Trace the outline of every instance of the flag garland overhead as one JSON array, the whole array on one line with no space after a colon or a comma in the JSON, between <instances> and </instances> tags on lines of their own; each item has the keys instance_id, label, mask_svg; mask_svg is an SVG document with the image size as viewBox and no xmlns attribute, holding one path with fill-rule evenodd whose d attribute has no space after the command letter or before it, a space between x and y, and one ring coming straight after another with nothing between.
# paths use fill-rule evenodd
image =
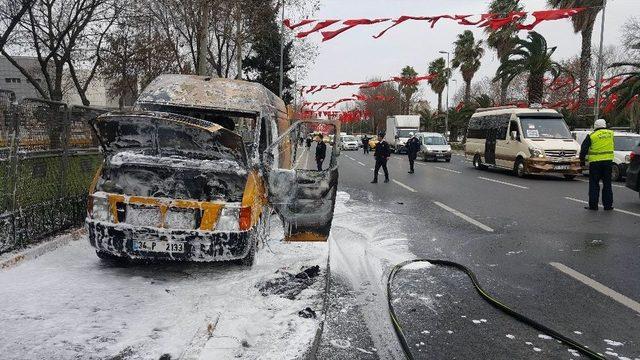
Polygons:
<instances>
[{"instance_id":1,"label":"flag garland overhead","mask_svg":"<svg viewBox=\"0 0 640 360\"><path fill-rule=\"evenodd\" d=\"M309 30L297 32L296 37L304 38L313 33L320 32L324 41L330 40L345 32L358 26L367 26L382 23L392 22L392 24L373 37L377 39L393 28L407 21L425 21L429 23L431 28L435 27L436 23L443 19L451 20L461 25L466 26L488 27L496 31L507 26L513 25L519 30L533 30L536 26L545 21L552 21L570 18L588 9L587 7L535 11L530 13L513 11L505 15L490 13L475 15L449 15L427 16L401 16L397 19L383 18L376 19L318 20L307 19L293 24L290 19L285 19L283 25L292 30L301 29L314 24ZM535 19L529 23L520 23L521 19L526 19L529 14ZM342 27L332 30L326 29L338 24Z\"/></svg>"}]
</instances>

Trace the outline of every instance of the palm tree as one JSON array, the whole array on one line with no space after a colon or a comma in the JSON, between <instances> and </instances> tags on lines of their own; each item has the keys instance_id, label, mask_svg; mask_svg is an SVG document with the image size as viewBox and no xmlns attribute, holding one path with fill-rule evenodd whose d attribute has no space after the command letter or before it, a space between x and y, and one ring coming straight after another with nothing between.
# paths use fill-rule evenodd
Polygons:
<instances>
[{"instance_id":1,"label":"palm tree","mask_svg":"<svg viewBox=\"0 0 640 360\"><path fill-rule=\"evenodd\" d=\"M444 58L441 57L431 62L428 69L429 74L435 74L435 78L429 80L430 87L438 96L438 105L437 109L438 113L442 112L442 94L447 84L447 82L451 75L451 70L446 67L446 63Z\"/></svg>"},{"instance_id":2,"label":"palm tree","mask_svg":"<svg viewBox=\"0 0 640 360\"><path fill-rule=\"evenodd\" d=\"M575 33L581 33L582 40L580 61L579 84L579 92L578 96L579 106L579 113L585 113L588 99L589 73L591 66L591 59L592 49L591 51L593 29L596 18L604 3L604 0L547 0L550 7L557 8L565 8L586 7L587 9L572 17L572 21Z\"/></svg>"},{"instance_id":3,"label":"palm tree","mask_svg":"<svg viewBox=\"0 0 640 360\"><path fill-rule=\"evenodd\" d=\"M486 27L486 31L489 35L487 39L487 45L495 50L499 59L501 59L516 46L518 30L515 23L510 24L510 25L503 27L498 30L494 30L490 27ZM505 16L511 12L516 11L523 11L524 7L520 4L518 0L493 0L489 6L489 13ZM509 84L504 82L500 84L500 104L505 104L507 100L507 92ZM522 18L517 21L521 22L525 19Z\"/></svg>"},{"instance_id":4,"label":"palm tree","mask_svg":"<svg viewBox=\"0 0 640 360\"><path fill-rule=\"evenodd\" d=\"M463 79L465 82L465 89L464 102L469 103L471 99L471 82L475 74L478 70L481 64L480 60L484 54L484 50L482 47L482 41L480 40L476 42L473 34L469 29L458 35L458 39L454 42L455 48L452 63L453 68L460 68Z\"/></svg>"},{"instance_id":5,"label":"palm tree","mask_svg":"<svg viewBox=\"0 0 640 360\"><path fill-rule=\"evenodd\" d=\"M418 91L418 87L417 83L415 79L418 75L414 68L410 66L405 66L401 71L401 77L403 81L400 82L398 88L399 92L402 94L401 103L401 110L403 114L409 114L411 107L411 102L414 94Z\"/></svg>"},{"instance_id":6,"label":"palm tree","mask_svg":"<svg viewBox=\"0 0 640 360\"><path fill-rule=\"evenodd\" d=\"M509 83L517 76L524 73L528 75L527 86L528 90L529 104L538 103L542 104L544 93L544 80L545 74L550 73L556 79L564 70L561 65L551 59L552 55L556 51L556 47L548 48L546 39L537 32L529 32L527 39L518 39L515 48L510 51L503 59L502 63L498 69L494 81L500 81Z\"/></svg>"}]
</instances>

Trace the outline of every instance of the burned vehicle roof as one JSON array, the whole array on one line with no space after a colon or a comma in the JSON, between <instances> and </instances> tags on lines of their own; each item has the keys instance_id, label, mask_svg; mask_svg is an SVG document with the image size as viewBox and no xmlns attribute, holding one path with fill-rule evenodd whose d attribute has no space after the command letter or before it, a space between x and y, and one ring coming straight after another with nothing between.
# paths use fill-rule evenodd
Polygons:
<instances>
[{"instance_id":1,"label":"burned vehicle roof","mask_svg":"<svg viewBox=\"0 0 640 360\"><path fill-rule=\"evenodd\" d=\"M264 112L268 108L274 108L282 112L286 111L284 102L264 86L258 83L222 78L217 78L205 76L168 74L159 76L146 87L136 102L137 108L144 108L149 105L156 106L167 106L190 107L217 110L229 112L252 113Z\"/></svg>"}]
</instances>

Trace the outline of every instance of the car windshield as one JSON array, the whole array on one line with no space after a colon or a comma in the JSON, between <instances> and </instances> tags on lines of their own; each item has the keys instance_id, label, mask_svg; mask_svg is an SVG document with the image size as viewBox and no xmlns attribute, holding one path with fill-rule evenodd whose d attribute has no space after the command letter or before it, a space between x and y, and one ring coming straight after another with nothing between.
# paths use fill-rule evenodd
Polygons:
<instances>
[{"instance_id":1,"label":"car windshield","mask_svg":"<svg viewBox=\"0 0 640 360\"><path fill-rule=\"evenodd\" d=\"M634 148L639 145L640 141L640 137L636 136L614 136L615 148L616 151L633 151Z\"/></svg>"},{"instance_id":2,"label":"car windshield","mask_svg":"<svg viewBox=\"0 0 640 360\"><path fill-rule=\"evenodd\" d=\"M356 141L356 138L352 136L343 136L342 139L343 142L347 142L347 141L349 142Z\"/></svg>"},{"instance_id":3,"label":"car windshield","mask_svg":"<svg viewBox=\"0 0 640 360\"><path fill-rule=\"evenodd\" d=\"M416 131L412 129L398 129L397 132L398 137L403 138L407 138L411 137L410 133L415 133Z\"/></svg>"},{"instance_id":4,"label":"car windshield","mask_svg":"<svg viewBox=\"0 0 640 360\"><path fill-rule=\"evenodd\" d=\"M525 138L536 139L571 139L572 137L570 132L563 118L540 118L520 117Z\"/></svg>"},{"instance_id":5,"label":"car windshield","mask_svg":"<svg viewBox=\"0 0 640 360\"><path fill-rule=\"evenodd\" d=\"M447 143L444 137L440 136L432 136L430 137L425 137L424 140L424 144L427 145L446 145Z\"/></svg>"}]
</instances>

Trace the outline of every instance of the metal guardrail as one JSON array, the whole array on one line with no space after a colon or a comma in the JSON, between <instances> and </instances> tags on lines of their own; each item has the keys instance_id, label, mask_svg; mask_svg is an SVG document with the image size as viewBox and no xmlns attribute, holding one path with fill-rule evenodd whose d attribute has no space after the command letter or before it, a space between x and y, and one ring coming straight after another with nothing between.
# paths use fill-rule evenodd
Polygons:
<instances>
[{"instance_id":1,"label":"metal guardrail","mask_svg":"<svg viewBox=\"0 0 640 360\"><path fill-rule=\"evenodd\" d=\"M87 190L95 172L102 161L102 155L98 152L97 142L87 122L108 110L75 106L70 107L66 104L40 99L25 99L19 103L15 103L8 92L0 92L0 253L34 243L51 234L81 224L85 216Z\"/></svg>"}]
</instances>

